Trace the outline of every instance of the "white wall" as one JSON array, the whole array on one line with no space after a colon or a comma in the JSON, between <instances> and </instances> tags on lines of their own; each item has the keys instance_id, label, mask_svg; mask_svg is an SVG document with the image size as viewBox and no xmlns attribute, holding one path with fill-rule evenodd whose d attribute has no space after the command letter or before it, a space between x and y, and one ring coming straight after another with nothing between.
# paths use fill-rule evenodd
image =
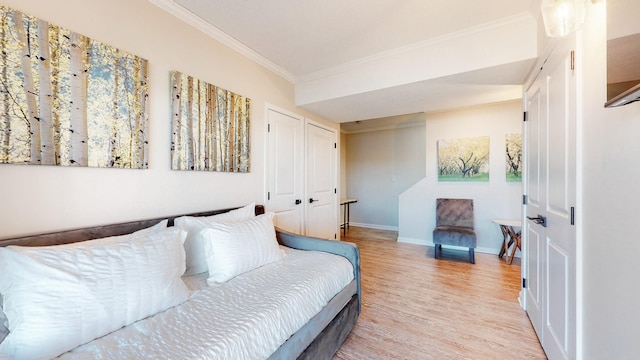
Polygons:
<instances>
[{"instance_id":1,"label":"white wall","mask_svg":"<svg viewBox=\"0 0 640 360\"><path fill-rule=\"evenodd\" d=\"M350 206L350 222L356 225L382 229L397 230L398 224L398 196L407 189L425 176L425 128L423 123L410 127L354 133L346 135L346 197L359 199L357 203ZM423 113L417 116L425 117Z\"/></svg>"},{"instance_id":2,"label":"white wall","mask_svg":"<svg viewBox=\"0 0 640 360\"><path fill-rule=\"evenodd\" d=\"M608 109L602 108L606 98L606 57L605 2L594 5L587 1L588 8L587 21L582 36L582 63L583 86L582 126L583 144L583 198L582 219L578 213L578 221L582 229L582 271L578 271L582 282L582 319L583 340L581 349L585 359L637 359L640 352L638 337L640 287L636 284L640 267L640 245L638 204L640 200L640 167L636 166L640 152L640 103L635 103L619 108ZM637 23L637 13L628 12L629 20Z\"/></svg>"},{"instance_id":3,"label":"white wall","mask_svg":"<svg viewBox=\"0 0 640 360\"><path fill-rule=\"evenodd\" d=\"M251 201L264 202L264 130L265 102L299 113L318 121L327 122L294 106L293 85L163 11L145 0L4 0L4 4L141 56L149 60L150 132L150 164L148 170L131 170L96 168L71 168L19 165L0 165L0 238L43 232L241 205ZM176 69L213 84L246 96L252 100L251 119L251 173L243 174L170 171L170 147L171 129L169 71ZM337 129L337 124L327 123Z\"/></svg>"},{"instance_id":4,"label":"white wall","mask_svg":"<svg viewBox=\"0 0 640 360\"><path fill-rule=\"evenodd\" d=\"M399 241L428 245L433 245L432 231L435 226L435 208L436 198L470 198L474 200L475 225L477 236L477 251L497 254L502 243L502 235L497 225L490 221L495 218L520 219L521 183L506 182L505 135L511 133L522 133L522 106L520 101L513 101L427 115L426 128L426 177L401 195L399 201ZM462 138L490 135L490 181L485 183L438 182L437 155L437 140Z\"/></svg>"}]
</instances>

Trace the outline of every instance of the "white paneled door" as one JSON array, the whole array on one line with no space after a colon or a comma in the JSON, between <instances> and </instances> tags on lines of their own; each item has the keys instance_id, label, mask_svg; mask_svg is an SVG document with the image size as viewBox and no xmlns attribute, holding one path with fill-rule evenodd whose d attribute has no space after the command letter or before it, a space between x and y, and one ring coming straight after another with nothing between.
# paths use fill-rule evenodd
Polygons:
<instances>
[{"instance_id":1,"label":"white paneled door","mask_svg":"<svg viewBox=\"0 0 640 360\"><path fill-rule=\"evenodd\" d=\"M307 235L320 238L331 239L336 239L337 209L336 166L336 132L308 122L306 129L306 152L307 184L306 188L307 198L306 215Z\"/></svg>"},{"instance_id":2,"label":"white paneled door","mask_svg":"<svg viewBox=\"0 0 640 360\"><path fill-rule=\"evenodd\" d=\"M267 145L268 149L267 170L267 210L276 213L274 224L280 228L294 233L329 239L336 239L338 210L337 195L337 138L336 131L313 122L295 114L273 108L267 109L268 123Z\"/></svg>"},{"instance_id":3,"label":"white paneled door","mask_svg":"<svg viewBox=\"0 0 640 360\"><path fill-rule=\"evenodd\" d=\"M274 225L284 230L299 234L303 234L303 223L304 207L302 203L303 197L304 126L304 118L271 109L267 112L268 120L268 153L267 210L276 214L274 221Z\"/></svg>"},{"instance_id":4,"label":"white paneled door","mask_svg":"<svg viewBox=\"0 0 640 360\"><path fill-rule=\"evenodd\" d=\"M525 125L526 166L525 194L527 198L525 209L527 219L525 223L526 271L525 306L534 328L549 359L573 359L576 355L576 237L575 214L577 174L576 169L577 136L576 123L576 75L574 57L575 35L557 45L535 81L526 93L527 121Z\"/></svg>"}]
</instances>

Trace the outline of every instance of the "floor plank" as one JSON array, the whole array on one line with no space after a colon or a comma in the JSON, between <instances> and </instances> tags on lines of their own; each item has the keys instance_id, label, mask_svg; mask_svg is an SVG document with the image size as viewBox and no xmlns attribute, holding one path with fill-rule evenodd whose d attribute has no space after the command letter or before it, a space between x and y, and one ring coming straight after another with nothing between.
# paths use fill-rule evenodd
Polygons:
<instances>
[{"instance_id":1,"label":"floor plank","mask_svg":"<svg viewBox=\"0 0 640 360\"><path fill-rule=\"evenodd\" d=\"M444 249L444 259L437 260L433 258L433 248L417 245L396 242L397 233L392 231L366 229L352 226L342 240L357 243L361 252L363 310L352 332L335 356L333 360L373 359L546 359L528 318L520 306L517 299L520 288L520 266L517 258L511 266L489 254L476 254L476 265L469 264L467 252Z\"/></svg>"}]
</instances>

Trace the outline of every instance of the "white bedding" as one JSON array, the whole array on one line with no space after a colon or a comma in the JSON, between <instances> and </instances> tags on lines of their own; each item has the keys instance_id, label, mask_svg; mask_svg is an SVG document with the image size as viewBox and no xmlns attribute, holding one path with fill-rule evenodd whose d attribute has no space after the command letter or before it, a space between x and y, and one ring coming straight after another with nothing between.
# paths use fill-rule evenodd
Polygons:
<instances>
[{"instance_id":1,"label":"white bedding","mask_svg":"<svg viewBox=\"0 0 640 360\"><path fill-rule=\"evenodd\" d=\"M343 257L321 252L303 251L282 247L286 254L281 260L264 266L239 276L217 287L206 285L206 273L185 278L185 282L194 291L189 300L176 307L142 320L75 349L62 355L61 359L248 359L266 359L283 343L315 315L341 290L353 280L353 268L349 261Z\"/></svg>"}]
</instances>

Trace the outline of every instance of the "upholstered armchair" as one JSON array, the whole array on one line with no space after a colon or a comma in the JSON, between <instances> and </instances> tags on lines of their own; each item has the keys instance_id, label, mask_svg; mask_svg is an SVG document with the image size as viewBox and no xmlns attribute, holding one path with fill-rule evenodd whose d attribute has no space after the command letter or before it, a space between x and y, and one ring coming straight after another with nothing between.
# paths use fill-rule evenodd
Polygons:
<instances>
[{"instance_id":1,"label":"upholstered armchair","mask_svg":"<svg viewBox=\"0 0 640 360\"><path fill-rule=\"evenodd\" d=\"M475 264L474 251L476 244L476 234L474 230L474 224L473 199L446 199L438 198L436 206L436 226L433 232L433 242L435 246L435 259L441 258L442 245L451 245L469 248L469 258L471 263Z\"/></svg>"}]
</instances>

